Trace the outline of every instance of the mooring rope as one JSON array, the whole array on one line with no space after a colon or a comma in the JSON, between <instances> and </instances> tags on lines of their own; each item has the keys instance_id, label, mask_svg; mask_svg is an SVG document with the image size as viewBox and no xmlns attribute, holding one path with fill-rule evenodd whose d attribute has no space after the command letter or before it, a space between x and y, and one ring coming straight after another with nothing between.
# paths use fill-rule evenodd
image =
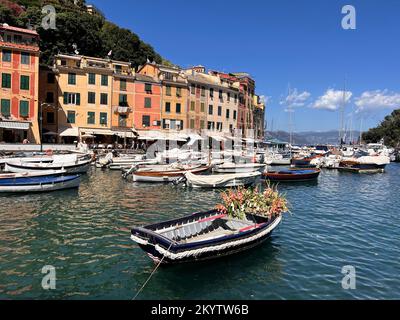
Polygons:
<instances>
[{"instance_id":1,"label":"mooring rope","mask_svg":"<svg viewBox=\"0 0 400 320\"><path fill-rule=\"evenodd\" d=\"M159 267L162 263L164 259L167 256L163 255L162 259L161 259L152 272L148 278L144 283L140 289L138 291L132 300L136 300L136 299L143 290L152 277L155 273ZM173 242L171 242L170 247L169 245L168 251L170 250L173 244Z\"/></svg>"}]
</instances>

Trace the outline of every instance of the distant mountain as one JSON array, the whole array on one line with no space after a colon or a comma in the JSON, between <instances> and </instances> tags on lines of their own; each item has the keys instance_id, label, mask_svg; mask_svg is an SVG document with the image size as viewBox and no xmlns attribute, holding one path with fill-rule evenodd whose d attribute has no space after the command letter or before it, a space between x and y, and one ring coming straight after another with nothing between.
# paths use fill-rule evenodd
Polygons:
<instances>
[{"instance_id":1,"label":"distant mountain","mask_svg":"<svg viewBox=\"0 0 400 320\"><path fill-rule=\"evenodd\" d=\"M293 133L293 143L297 145L308 145L327 144L334 145L339 143L339 131L335 130L330 131L322 132L315 131L299 132ZM269 138L273 138L289 142L290 138L289 132L283 131L276 131L272 132L267 130L266 135L267 139ZM350 134L348 131L346 138L346 142L350 142L350 138L352 138L353 142L357 142L359 140L360 132L358 131L352 131Z\"/></svg>"}]
</instances>

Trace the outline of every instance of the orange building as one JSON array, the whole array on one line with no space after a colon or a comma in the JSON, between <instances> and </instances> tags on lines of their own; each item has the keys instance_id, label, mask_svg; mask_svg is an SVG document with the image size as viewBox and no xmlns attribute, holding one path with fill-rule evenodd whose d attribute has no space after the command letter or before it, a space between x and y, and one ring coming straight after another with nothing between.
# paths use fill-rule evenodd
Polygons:
<instances>
[{"instance_id":1,"label":"orange building","mask_svg":"<svg viewBox=\"0 0 400 320\"><path fill-rule=\"evenodd\" d=\"M161 85L155 78L147 75L140 74L136 74L135 79L135 99L133 128L137 130L160 130L161 126Z\"/></svg>"},{"instance_id":2,"label":"orange building","mask_svg":"<svg viewBox=\"0 0 400 320\"><path fill-rule=\"evenodd\" d=\"M149 75L160 81L162 86L161 101L161 128L165 131L180 131L189 128L189 124L186 123L187 119L187 101L188 95L187 76L177 68L148 63L139 70L138 73L145 75Z\"/></svg>"},{"instance_id":3,"label":"orange building","mask_svg":"<svg viewBox=\"0 0 400 320\"><path fill-rule=\"evenodd\" d=\"M129 63L120 63L118 69L114 73L112 96L112 119L111 126L113 130L124 132L131 137L132 129L134 126L134 117L135 95L135 75Z\"/></svg>"},{"instance_id":4,"label":"orange building","mask_svg":"<svg viewBox=\"0 0 400 320\"><path fill-rule=\"evenodd\" d=\"M0 48L1 52L0 65L1 82L0 93L1 112L0 127L0 142L23 142L24 139L28 139L32 143L39 143L40 139L38 122L39 92L38 86L39 82L39 37L36 31L8 26L7 24L0 25Z\"/></svg>"}]
</instances>

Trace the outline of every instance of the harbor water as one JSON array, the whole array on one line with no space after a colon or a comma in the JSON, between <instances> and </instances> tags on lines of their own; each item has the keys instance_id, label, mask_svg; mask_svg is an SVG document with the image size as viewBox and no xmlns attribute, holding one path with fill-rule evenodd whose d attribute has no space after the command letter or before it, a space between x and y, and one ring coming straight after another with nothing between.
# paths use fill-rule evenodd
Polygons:
<instances>
[{"instance_id":1,"label":"harbor water","mask_svg":"<svg viewBox=\"0 0 400 320\"><path fill-rule=\"evenodd\" d=\"M383 299L400 299L400 164L390 164L384 174L352 174L326 170L321 173L318 183L280 184L279 190L285 193L291 205L291 214L286 215L281 225L266 243L249 251L232 256L200 263L160 267L137 299ZM219 191L192 190L170 185L148 184L135 184L122 179L120 173L92 168L88 175L83 178L80 189L42 194L0 196L0 299L132 299L156 266L135 243L130 240L130 228L137 225L145 225L212 208L220 201ZM56 290L43 290L42 283L44 266L54 266L56 274ZM344 266L352 266L355 271L355 289L344 289L341 282L345 276L342 272Z\"/></svg>"}]
</instances>

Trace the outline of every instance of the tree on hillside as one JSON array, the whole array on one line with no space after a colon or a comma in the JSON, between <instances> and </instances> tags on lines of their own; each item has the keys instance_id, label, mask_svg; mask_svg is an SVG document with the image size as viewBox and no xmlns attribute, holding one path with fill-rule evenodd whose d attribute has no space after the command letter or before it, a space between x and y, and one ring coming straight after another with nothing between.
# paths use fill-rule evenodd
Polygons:
<instances>
[{"instance_id":1,"label":"tree on hillside","mask_svg":"<svg viewBox=\"0 0 400 320\"><path fill-rule=\"evenodd\" d=\"M129 30L120 28L116 25L110 22L105 22L100 32L100 38L102 39L103 47L102 56L106 56L112 49L112 59L123 61L129 61L136 67L145 63L148 59L161 64L162 59L161 56L154 52L154 49L149 45L142 42L137 35L133 33Z\"/></svg>"},{"instance_id":2,"label":"tree on hillside","mask_svg":"<svg viewBox=\"0 0 400 320\"><path fill-rule=\"evenodd\" d=\"M17 0L16 2L25 8L25 11L18 15L13 14L6 8L0 8L0 18L3 17L4 21L16 26L25 27L29 25L35 27L40 36L41 62L47 64L51 64L55 54L62 53L74 53L73 45L76 44L80 54L102 58L106 57L108 53L112 50L112 59L132 62L130 63L136 67L145 63L147 59L161 64L162 58L150 45L145 43L134 33L127 29L123 29L112 23L107 21L102 14L89 14L86 9L86 2L83 0L73 1L75 0ZM42 7L48 4L54 5L56 12L56 30L50 29L46 30L41 27L41 21L46 16L42 12Z\"/></svg>"},{"instance_id":3,"label":"tree on hillside","mask_svg":"<svg viewBox=\"0 0 400 320\"><path fill-rule=\"evenodd\" d=\"M363 134L363 140L367 143L374 143L384 139L386 145L394 147L400 147L400 109L391 112L393 113L385 118L378 127L371 129L367 132Z\"/></svg>"}]
</instances>

